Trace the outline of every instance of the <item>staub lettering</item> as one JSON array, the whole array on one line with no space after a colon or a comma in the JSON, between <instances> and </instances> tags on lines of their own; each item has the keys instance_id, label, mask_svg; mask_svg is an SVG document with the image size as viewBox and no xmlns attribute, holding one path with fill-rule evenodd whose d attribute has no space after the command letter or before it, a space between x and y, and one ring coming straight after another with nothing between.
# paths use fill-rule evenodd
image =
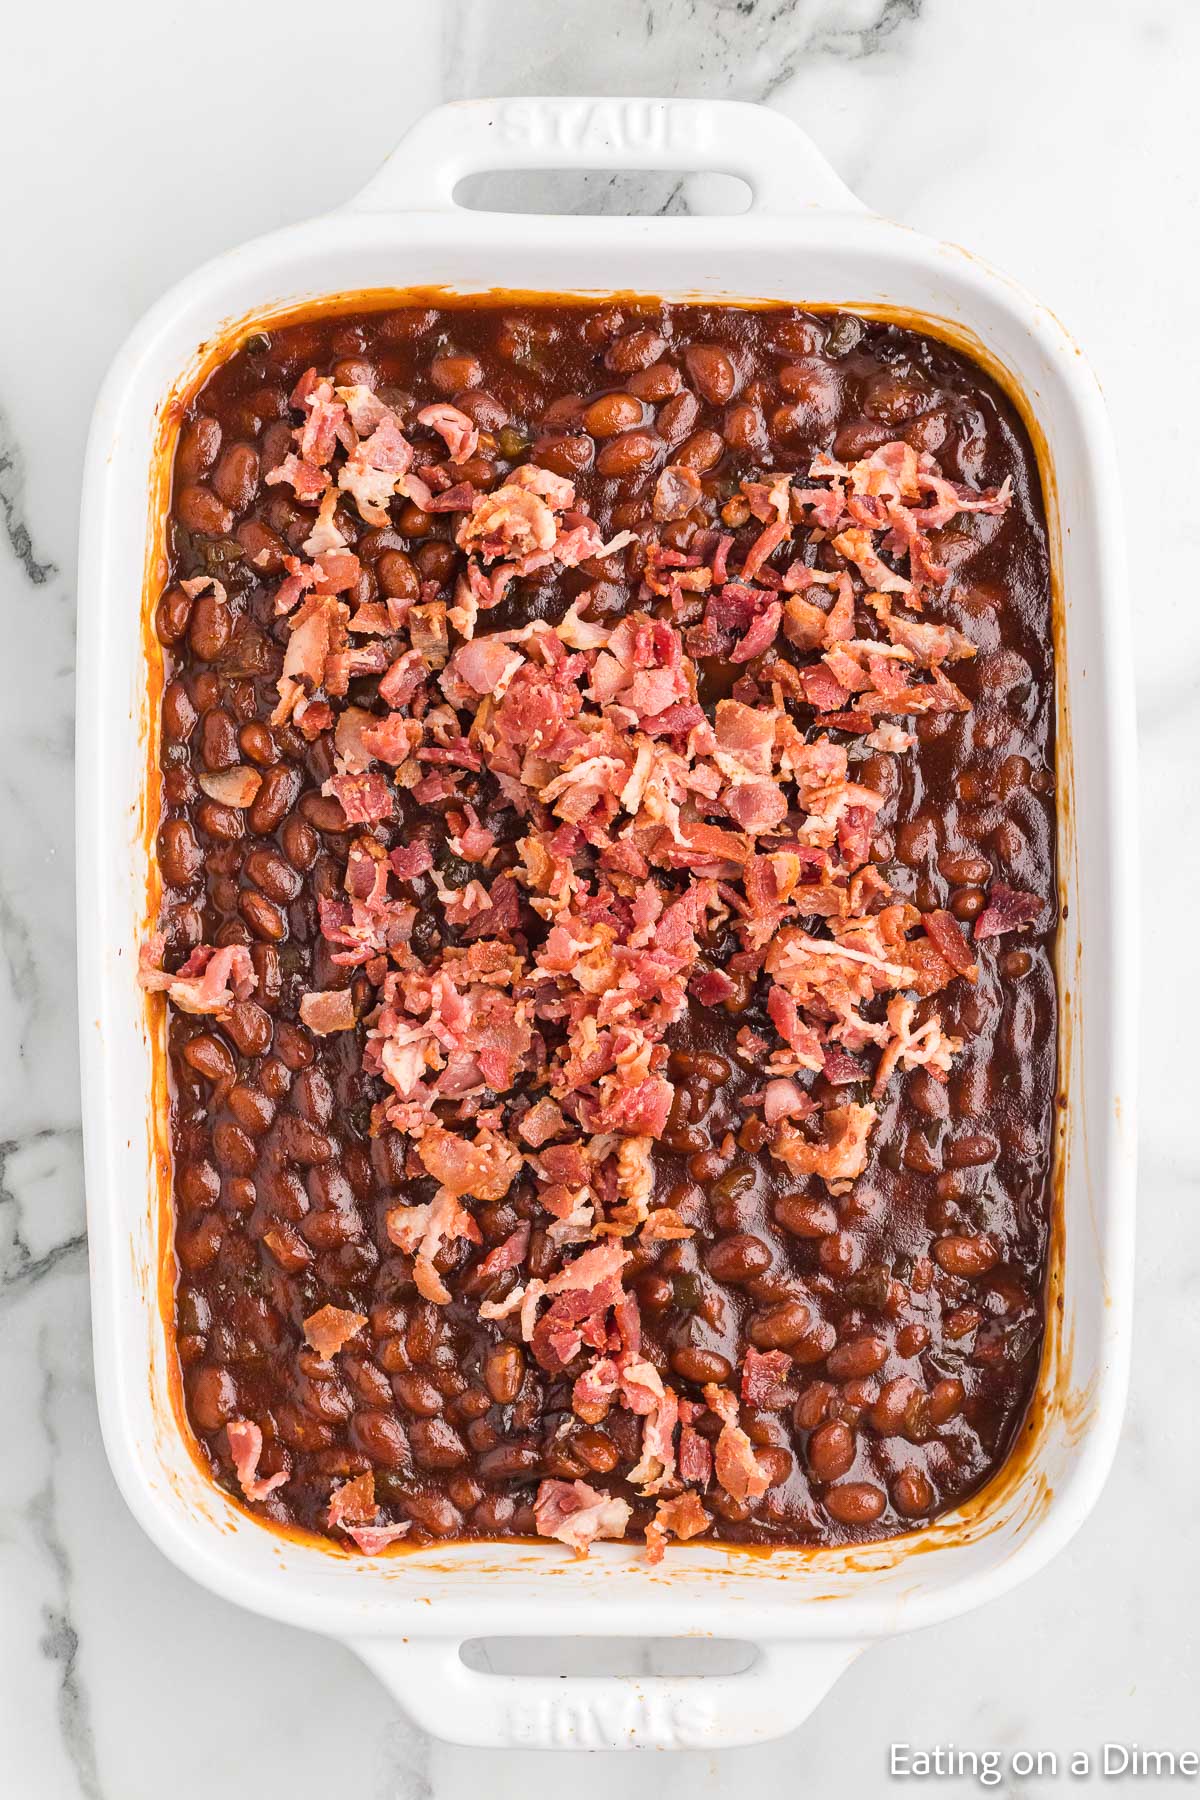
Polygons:
<instances>
[{"instance_id":1,"label":"staub lettering","mask_svg":"<svg viewBox=\"0 0 1200 1800\"><path fill-rule=\"evenodd\" d=\"M710 121L703 109L638 100L558 103L551 107L524 100L501 107L496 122L501 141L545 152L554 150L577 157L591 152L627 155L696 152L706 147L710 134Z\"/></svg>"},{"instance_id":2,"label":"staub lettering","mask_svg":"<svg viewBox=\"0 0 1200 1800\"><path fill-rule=\"evenodd\" d=\"M538 1698L513 1703L504 1721L505 1740L512 1745L540 1748L616 1748L634 1745L669 1748L700 1747L707 1741L712 1725L709 1708L699 1699L635 1694L610 1694L589 1699L571 1698Z\"/></svg>"}]
</instances>

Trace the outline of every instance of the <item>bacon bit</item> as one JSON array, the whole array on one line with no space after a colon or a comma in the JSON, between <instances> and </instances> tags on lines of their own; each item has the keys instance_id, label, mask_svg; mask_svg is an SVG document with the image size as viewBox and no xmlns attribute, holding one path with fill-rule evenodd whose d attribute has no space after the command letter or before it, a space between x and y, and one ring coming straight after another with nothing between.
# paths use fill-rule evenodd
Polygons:
<instances>
[{"instance_id":1,"label":"bacon bit","mask_svg":"<svg viewBox=\"0 0 1200 1800\"><path fill-rule=\"evenodd\" d=\"M173 1005L188 1013L224 1017L236 1002L248 999L258 984L248 949L241 944L216 948L204 944L194 949L176 974L169 974L159 967L165 948L165 939L161 933L155 933L142 945L139 955L138 984L146 991L164 991Z\"/></svg>"},{"instance_id":2,"label":"bacon bit","mask_svg":"<svg viewBox=\"0 0 1200 1800\"><path fill-rule=\"evenodd\" d=\"M767 1125L774 1125L784 1118L809 1116L815 1108L811 1098L794 1080L778 1079L767 1083L763 1099L764 1117Z\"/></svg>"},{"instance_id":3,"label":"bacon bit","mask_svg":"<svg viewBox=\"0 0 1200 1800\"><path fill-rule=\"evenodd\" d=\"M428 845L422 841L399 846L388 853L388 864L400 880L412 880L428 872L433 866L433 855Z\"/></svg>"},{"instance_id":4,"label":"bacon bit","mask_svg":"<svg viewBox=\"0 0 1200 1800\"><path fill-rule=\"evenodd\" d=\"M375 1494L375 1476L373 1470L338 1485L331 1494L326 1513L327 1521L331 1528L369 1524L376 1516L379 1509Z\"/></svg>"},{"instance_id":5,"label":"bacon bit","mask_svg":"<svg viewBox=\"0 0 1200 1800\"><path fill-rule=\"evenodd\" d=\"M367 1315L326 1304L303 1321L303 1329L306 1340L322 1359L329 1360L368 1322Z\"/></svg>"},{"instance_id":6,"label":"bacon bit","mask_svg":"<svg viewBox=\"0 0 1200 1800\"><path fill-rule=\"evenodd\" d=\"M380 773L337 773L325 783L322 791L334 795L341 804L348 824L371 824L393 816L393 795L388 783Z\"/></svg>"},{"instance_id":7,"label":"bacon bit","mask_svg":"<svg viewBox=\"0 0 1200 1800\"><path fill-rule=\"evenodd\" d=\"M950 913L939 909L925 915L922 922L926 933L944 959L955 971L974 984L978 979L978 966L958 925Z\"/></svg>"},{"instance_id":8,"label":"bacon bit","mask_svg":"<svg viewBox=\"0 0 1200 1800\"><path fill-rule=\"evenodd\" d=\"M530 1221L524 1221L518 1228L485 1256L478 1266L477 1274L483 1279L490 1279L511 1269L519 1268L524 1261L528 1250L532 1229Z\"/></svg>"},{"instance_id":9,"label":"bacon bit","mask_svg":"<svg viewBox=\"0 0 1200 1800\"><path fill-rule=\"evenodd\" d=\"M262 777L259 771L240 765L212 773L202 772L197 776L199 787L213 800L238 810L243 810L251 805L261 787Z\"/></svg>"},{"instance_id":10,"label":"bacon bit","mask_svg":"<svg viewBox=\"0 0 1200 1800\"><path fill-rule=\"evenodd\" d=\"M299 1012L302 1022L320 1037L355 1028L356 1019L352 992L348 987L307 993L300 997Z\"/></svg>"},{"instance_id":11,"label":"bacon bit","mask_svg":"<svg viewBox=\"0 0 1200 1800\"><path fill-rule=\"evenodd\" d=\"M681 464L667 464L658 477L652 501L652 516L656 521L661 522L682 518L700 502L702 491L699 475L692 469Z\"/></svg>"},{"instance_id":12,"label":"bacon bit","mask_svg":"<svg viewBox=\"0 0 1200 1800\"><path fill-rule=\"evenodd\" d=\"M418 1153L428 1173L454 1195L471 1195L482 1201L498 1201L504 1197L520 1169L521 1157L512 1144L500 1134L487 1128L480 1129L473 1143L435 1124L424 1133L418 1146Z\"/></svg>"},{"instance_id":13,"label":"bacon bit","mask_svg":"<svg viewBox=\"0 0 1200 1800\"><path fill-rule=\"evenodd\" d=\"M407 1254L415 1254L413 1277L419 1292L424 1298L437 1305L448 1304L451 1297L435 1267L435 1260L445 1242L464 1237L473 1242L480 1242L480 1230L473 1217L447 1187L441 1187L431 1203L393 1208L387 1213L385 1223L389 1238Z\"/></svg>"},{"instance_id":14,"label":"bacon bit","mask_svg":"<svg viewBox=\"0 0 1200 1800\"><path fill-rule=\"evenodd\" d=\"M778 1349L762 1352L750 1346L745 1353L741 1383L741 1398L744 1403L766 1410L780 1410L795 1398L783 1386L792 1368L792 1359L785 1351Z\"/></svg>"},{"instance_id":15,"label":"bacon bit","mask_svg":"<svg viewBox=\"0 0 1200 1800\"><path fill-rule=\"evenodd\" d=\"M823 1055L823 1071L826 1081L835 1086L850 1085L867 1080L867 1073L851 1056L835 1048L825 1048Z\"/></svg>"},{"instance_id":16,"label":"bacon bit","mask_svg":"<svg viewBox=\"0 0 1200 1800\"><path fill-rule=\"evenodd\" d=\"M444 439L450 459L456 463L464 462L475 456L479 443L479 431L473 420L458 408L445 403L437 403L422 408L417 414L417 422L435 431Z\"/></svg>"},{"instance_id":17,"label":"bacon bit","mask_svg":"<svg viewBox=\"0 0 1200 1800\"><path fill-rule=\"evenodd\" d=\"M535 1509L535 1517L538 1535L556 1539L571 1547L579 1557L587 1557L592 1542L599 1538L618 1539L624 1536L631 1512L628 1502L605 1495L583 1481L543 1480L539 1486Z\"/></svg>"},{"instance_id":18,"label":"bacon bit","mask_svg":"<svg viewBox=\"0 0 1200 1800\"><path fill-rule=\"evenodd\" d=\"M705 1532L711 1523L711 1516L704 1508L695 1492L688 1489L673 1499L659 1500L654 1520L646 1527L646 1561L652 1564L660 1562L664 1556L669 1533L684 1542Z\"/></svg>"},{"instance_id":19,"label":"bacon bit","mask_svg":"<svg viewBox=\"0 0 1200 1800\"><path fill-rule=\"evenodd\" d=\"M911 999L898 994L889 1003L887 1011L888 1027L892 1035L880 1059L872 1092L879 1097L898 1063L908 1070L921 1066L929 1068L931 1073L944 1080L950 1068L952 1057L962 1049L962 1040L948 1036L943 1032L939 1015L933 1013L917 1030L912 1029L916 1006Z\"/></svg>"},{"instance_id":20,"label":"bacon bit","mask_svg":"<svg viewBox=\"0 0 1200 1800\"><path fill-rule=\"evenodd\" d=\"M572 1390L572 1409L581 1420L588 1424L597 1424L606 1416L617 1396L620 1386L620 1373L616 1361L611 1357L604 1357L593 1361L574 1383Z\"/></svg>"},{"instance_id":21,"label":"bacon bit","mask_svg":"<svg viewBox=\"0 0 1200 1800\"><path fill-rule=\"evenodd\" d=\"M707 1383L703 1389L705 1401L723 1423L715 1451L715 1470L717 1481L734 1500L751 1500L760 1499L770 1485L769 1473L757 1462L751 1442L739 1422L737 1399L732 1392L713 1383Z\"/></svg>"},{"instance_id":22,"label":"bacon bit","mask_svg":"<svg viewBox=\"0 0 1200 1800\"><path fill-rule=\"evenodd\" d=\"M685 1422L681 1427L678 1466L680 1479L703 1489L712 1478L712 1452L708 1441Z\"/></svg>"},{"instance_id":23,"label":"bacon bit","mask_svg":"<svg viewBox=\"0 0 1200 1800\"><path fill-rule=\"evenodd\" d=\"M777 1162L840 1193L864 1170L877 1106L829 1103L829 1089L871 1082L877 1101L896 1070L923 1067L943 1079L961 1045L919 1000L978 970L954 918L898 900L870 859L881 795L855 780L839 732L880 753L903 755L917 740L897 719L970 710L943 667L976 651L952 624L923 617L924 595L947 579L928 538L960 512L1003 513L1011 496L947 482L932 458L896 440L847 465L819 453L805 477L784 470L744 482L726 521L758 520L752 542L703 525L678 549L643 527L605 542L568 479L531 463L514 468L486 493L464 478L481 436L465 410L439 401L416 415L444 443L448 460L418 463L398 414L373 392L309 369L295 386L293 449L267 477L318 511L300 556L288 554L273 603L287 639L273 723L293 725L310 744L332 732L328 782L352 830L343 891L319 896L319 926L333 964L362 971L354 986L304 994L299 1017L317 1033L355 1027L354 991L377 990L366 1019L363 1072L387 1086L372 1123L409 1139L408 1177L424 1169L438 1184L431 1202L391 1207L385 1225L424 1300L450 1302L438 1262L464 1267L482 1319L514 1318L542 1371L571 1381L576 1414L593 1423L618 1403L642 1420L641 1458L623 1477L648 1494L677 1489L646 1530L649 1557L710 1523L697 1494L713 1477L713 1448L694 1427L703 1408L674 1394L641 1352L638 1301L621 1286L633 1245L690 1237L691 1203L654 1208L655 1150L673 1106L666 1037L690 1002L734 1007L762 975L769 1028L738 1031L738 1055L762 1085L740 1099ZM346 507L382 528L397 497L451 515L466 562L449 601L433 578L414 596L365 601ZM578 567L634 580L667 617L631 610L614 625L590 619L591 593L579 593L556 628L541 620L478 635L478 622L522 578ZM246 948L201 946L175 976L162 971L162 939L143 951L141 980L189 1010L222 1015L256 985ZM625 1532L630 1507L581 1482L547 1481L538 1490L538 1529L585 1552L595 1535ZM527 1217L485 1254L467 1201L501 1202L525 1168L554 1272L524 1279L535 1223ZM727 1389L705 1392L720 1421L715 1475L732 1497L757 1500L768 1484ZM432 832L387 850L369 828L398 818L397 792L441 813L446 847L474 870L451 888ZM369 1554L410 1528L378 1524L371 1476L337 1490L329 1514ZM785 1352L749 1350L740 1377L747 1405L782 1407L791 1363ZM668 463L653 486L653 521L684 520L706 501L696 471ZM1045 903L994 882L976 939L1041 920ZM238 767L199 776L204 792L226 805L252 804L262 776ZM319 1326L362 1317L328 1307L305 1323L309 1344L331 1357L346 1339ZM732 692L713 707L701 703L707 657L734 669ZM375 677L380 704L339 705L360 676ZM432 954L416 954L417 901L439 931ZM713 929L739 946L712 968L704 948ZM274 1226L284 1255L311 1256L301 1236ZM816 712L819 737L796 723L797 702ZM225 599L220 583L198 576L183 586ZM636 541L637 557L621 568L599 566Z\"/></svg>"},{"instance_id":24,"label":"bacon bit","mask_svg":"<svg viewBox=\"0 0 1200 1800\"><path fill-rule=\"evenodd\" d=\"M533 1149L538 1149L550 1139L563 1133L568 1127L560 1106L547 1096L539 1101L522 1117L517 1126L518 1133Z\"/></svg>"},{"instance_id":25,"label":"bacon bit","mask_svg":"<svg viewBox=\"0 0 1200 1800\"><path fill-rule=\"evenodd\" d=\"M827 1108L824 1114L826 1137L824 1142L813 1144L784 1121L770 1147L771 1155L796 1176L816 1175L826 1182L854 1180L866 1167L868 1138L878 1116L874 1105L849 1104Z\"/></svg>"},{"instance_id":26,"label":"bacon bit","mask_svg":"<svg viewBox=\"0 0 1200 1800\"><path fill-rule=\"evenodd\" d=\"M999 880L993 880L988 891L988 904L975 920L974 935L977 941L1038 925L1046 909L1046 903L1038 897L1027 892L1016 890Z\"/></svg>"},{"instance_id":27,"label":"bacon bit","mask_svg":"<svg viewBox=\"0 0 1200 1800\"><path fill-rule=\"evenodd\" d=\"M260 1427L254 1422L236 1419L227 1422L226 1431L230 1453L240 1485L247 1500L255 1503L263 1501L290 1478L286 1469L266 1478L258 1478L257 1470L263 1446L263 1435Z\"/></svg>"},{"instance_id":28,"label":"bacon bit","mask_svg":"<svg viewBox=\"0 0 1200 1800\"><path fill-rule=\"evenodd\" d=\"M395 1541L405 1536L411 1530L411 1521L404 1521L400 1523L388 1525L344 1526L345 1531L362 1553L368 1555L377 1555Z\"/></svg>"}]
</instances>

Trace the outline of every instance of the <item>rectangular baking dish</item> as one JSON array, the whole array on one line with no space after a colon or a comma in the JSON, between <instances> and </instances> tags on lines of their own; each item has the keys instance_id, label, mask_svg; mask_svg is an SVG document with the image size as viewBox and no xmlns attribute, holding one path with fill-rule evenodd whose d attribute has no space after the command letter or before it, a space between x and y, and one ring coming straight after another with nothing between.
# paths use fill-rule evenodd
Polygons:
<instances>
[{"instance_id":1,"label":"rectangular baking dish","mask_svg":"<svg viewBox=\"0 0 1200 1800\"><path fill-rule=\"evenodd\" d=\"M419 1723L448 1740L479 1745L712 1747L763 1740L793 1728L870 1640L959 1614L1034 1574L1077 1528L1096 1498L1113 1454L1126 1389L1132 1272L1134 1101L1134 731L1117 474L1101 396L1076 346L1045 308L967 254L865 212L794 124L765 109L729 102L554 99L457 103L423 117L361 194L340 211L255 241L199 269L148 312L117 357L98 402L87 455L80 564L77 803L81 1049L97 1391L107 1455L130 1507L160 1549L202 1584L242 1606L352 1644ZM632 1546L604 1544L576 1563L556 1545L446 1544L369 1561L255 1523L201 1473L172 1404L173 1358L160 1303L167 1170L161 1045L134 976L154 878L148 866L158 682L143 606L162 586L154 551L172 405L230 330L336 293L433 285L480 293L495 289L785 300L900 316L970 352L1003 381L1026 417L1039 453L1052 542L1058 622L1062 1121L1046 1344L1036 1397L1013 1455L981 1495L920 1533L863 1549L758 1554L689 1544L651 1570ZM749 212L723 217L542 217L469 212L454 204L456 182L484 169L567 168L716 170L741 176L754 192ZM540 1678L474 1673L458 1655L465 1638L537 1636L742 1639L758 1649L754 1665L734 1677Z\"/></svg>"}]
</instances>

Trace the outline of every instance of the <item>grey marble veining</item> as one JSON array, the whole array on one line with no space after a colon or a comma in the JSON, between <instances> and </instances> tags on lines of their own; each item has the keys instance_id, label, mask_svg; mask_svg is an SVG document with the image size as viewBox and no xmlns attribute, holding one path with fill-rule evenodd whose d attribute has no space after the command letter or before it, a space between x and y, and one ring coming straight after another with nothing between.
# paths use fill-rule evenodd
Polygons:
<instances>
[{"instance_id":1,"label":"grey marble veining","mask_svg":"<svg viewBox=\"0 0 1200 1800\"><path fill-rule=\"evenodd\" d=\"M90 1363L74 1022L72 834L75 524L78 477L91 398L116 345L147 303L202 259L253 234L333 205L363 182L417 110L439 98L490 93L658 93L767 99L800 120L866 202L927 231L961 241L1023 279L1075 329L1099 371L1118 432L1133 515L1145 524L1166 470L1194 467L1200 378L1190 347L1200 264L1193 86L1200 55L1200 12L1183 0L754 0L450 0L331 23L316 0L258 9L215 0L183 36L175 9L121 0L60 23L49 9L22 8L6 21L0 83L6 247L12 251L0 290L0 1541L0 1800L207 1800L215 1793L358 1793L371 1800L550 1794L660 1796L730 1795L751 1782L860 1800L884 1794L887 1741L1094 1746L1107 1737L1185 1746L1193 1728L1197 1646L1187 1605L1200 1572L1189 1510L1200 1467L1196 1412L1180 1398L1200 1354L1198 1157L1189 1129L1192 1024L1200 988L1173 917L1147 938L1143 1035L1147 1078L1138 1356L1121 1457L1095 1516L1037 1583L947 1627L883 1646L859 1661L795 1738L754 1751L641 1759L494 1756L431 1745L398 1715L372 1676L341 1648L239 1612L189 1584L143 1538L114 1489L98 1437ZM1147 894L1194 891L1200 854L1188 825L1198 797L1193 703L1200 639L1193 574L1200 529L1188 474L1139 538L1133 562ZM696 198L688 184L629 176L493 184L493 204L681 211ZM1166 383L1147 384L1151 353L1183 334ZM313 130L312 95L327 83L338 101ZM1049 1672L1031 1679L1031 1645ZM230 73L239 50L254 73Z\"/></svg>"}]
</instances>

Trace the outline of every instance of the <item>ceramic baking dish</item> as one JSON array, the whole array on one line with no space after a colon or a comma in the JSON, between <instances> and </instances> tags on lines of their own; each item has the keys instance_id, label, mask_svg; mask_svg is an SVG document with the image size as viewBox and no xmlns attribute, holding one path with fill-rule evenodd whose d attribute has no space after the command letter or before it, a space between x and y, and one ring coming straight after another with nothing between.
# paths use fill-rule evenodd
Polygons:
<instances>
[{"instance_id":1,"label":"ceramic baking dish","mask_svg":"<svg viewBox=\"0 0 1200 1800\"><path fill-rule=\"evenodd\" d=\"M458 103L422 118L363 192L340 211L255 241L199 269L149 312L119 354L99 398L87 458L80 564L78 727L79 986L97 1391L107 1453L130 1507L161 1550L204 1585L245 1608L338 1638L358 1649L415 1719L443 1738L476 1745L713 1746L758 1741L794 1728L857 1653L874 1639L959 1614L1039 1571L1093 1505L1114 1451L1127 1376L1133 1230L1134 732L1117 475L1101 396L1076 346L1044 307L965 253L866 213L798 128L752 105L690 101L554 99ZM171 405L229 330L338 292L436 285L471 293L496 289L786 300L897 314L973 353L1006 384L1027 418L1039 451L1053 546L1058 619L1063 1124L1045 1356L1030 1418L1008 1463L975 1500L918 1534L863 1549L757 1554L687 1545L650 1570L633 1546L603 1545L577 1563L555 1545L447 1544L370 1561L256 1523L201 1473L172 1402L173 1357L160 1306L164 1182L162 1019L149 1013L135 982L136 954L154 889L147 848L158 680L144 628L143 589L156 596L161 467ZM471 212L454 203L456 183L484 169L565 168L715 170L742 176L754 193L749 212L723 217L544 217ZM490 1675L465 1666L458 1649L468 1637L735 1638L757 1647L753 1665L736 1676L663 1678Z\"/></svg>"}]
</instances>

